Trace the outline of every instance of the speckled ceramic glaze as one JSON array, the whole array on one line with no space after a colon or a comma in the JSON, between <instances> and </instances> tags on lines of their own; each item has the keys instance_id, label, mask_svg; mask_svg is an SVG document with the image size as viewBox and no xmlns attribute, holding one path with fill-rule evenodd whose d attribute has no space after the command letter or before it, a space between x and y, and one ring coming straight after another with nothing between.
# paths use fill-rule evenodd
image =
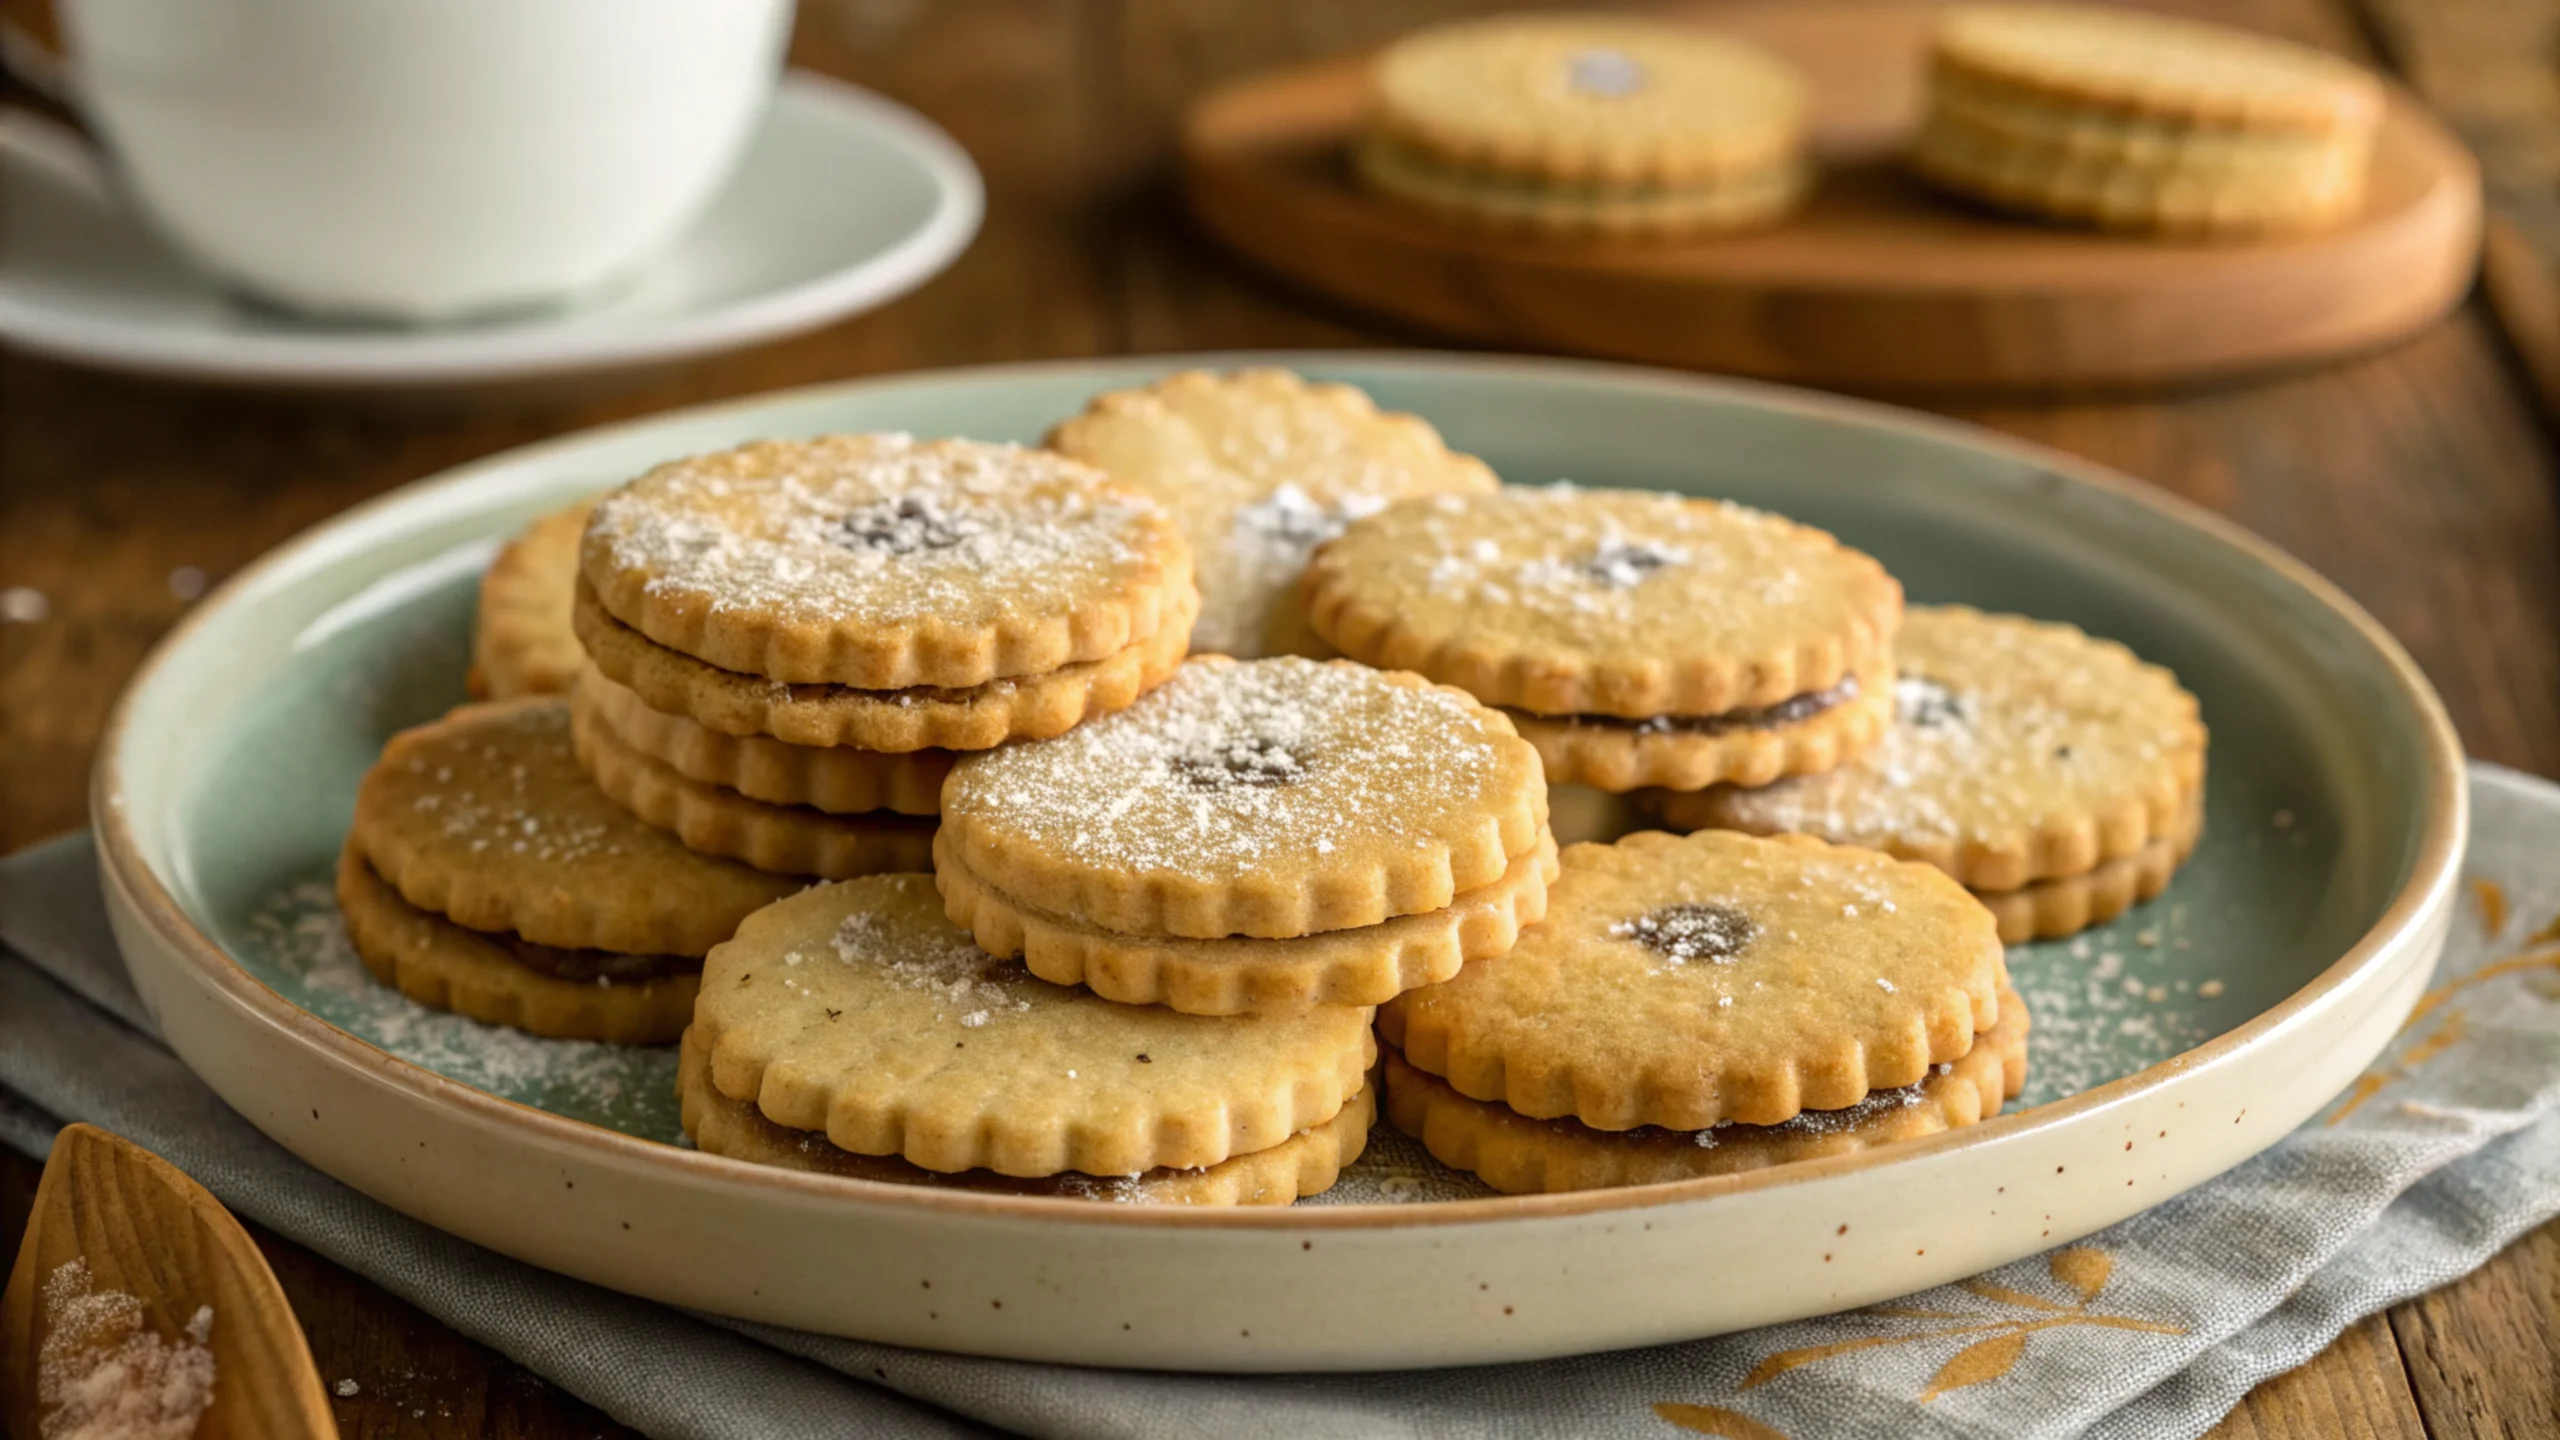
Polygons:
<instances>
[{"instance_id":1,"label":"speckled ceramic glaze","mask_svg":"<svg viewBox=\"0 0 2560 1440\"><path fill-rule=\"evenodd\" d=\"M1840 399L1594 365L1490 359L1305 355L1204 357L959 371L848 384L674 414L518 450L397 492L310 532L235 579L180 626L125 695L95 778L108 895L136 981L176 1050L247 1118L318 1167L402 1210L497 1250L619 1289L744 1317L910 1345L1092 1364L1221 1369L1362 1369L1497 1361L1668 1341L1862 1304L1962 1276L2082 1235L2237 1164L2305 1118L2377 1054L2423 986L2450 914L2464 823L2458 744L2422 676L2372 621L2300 565L2211 517L2087 465L1952 424ZM1181 1212L886 1186L760 1169L672 1147L671 1056L504 1038L387 998L327 946L323 877L346 826L356 779L388 734L458 701L473 583L495 540L536 514L670 457L756 438L869 428L1028 441L1091 396L1182 365L1282 361L1424 415L1514 481L1653 486L1744 499L1826 527L1882 558L1918 600L1960 601L2076 622L2174 668L2201 698L2214 735L2208 840L2166 897L2087 938L2011 952L2038 1023L2029 1095L1998 1121L1888 1150L1737 1177L1553 1197L1312 1204L1276 1211Z\"/></svg>"}]
</instances>

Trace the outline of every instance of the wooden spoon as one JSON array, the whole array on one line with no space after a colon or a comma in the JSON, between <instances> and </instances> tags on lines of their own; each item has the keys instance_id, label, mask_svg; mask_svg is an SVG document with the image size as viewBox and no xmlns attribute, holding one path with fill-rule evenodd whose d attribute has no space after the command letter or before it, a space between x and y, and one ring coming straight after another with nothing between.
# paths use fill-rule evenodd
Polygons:
<instances>
[{"instance_id":1,"label":"wooden spoon","mask_svg":"<svg viewBox=\"0 0 2560 1440\"><path fill-rule=\"evenodd\" d=\"M269 1266L239 1223L210 1194L169 1163L106 1131L75 1123L59 1133L38 1189L30 1221L0 1305L0 1423L11 1440L38 1440L40 1413L67 1420L59 1396L43 1396L39 1370L52 1370L55 1380L93 1376L92 1396L154 1394L163 1425L195 1410L194 1440L334 1440L338 1432L306 1341ZM42 1355L50 1335L55 1354Z\"/></svg>"}]
</instances>

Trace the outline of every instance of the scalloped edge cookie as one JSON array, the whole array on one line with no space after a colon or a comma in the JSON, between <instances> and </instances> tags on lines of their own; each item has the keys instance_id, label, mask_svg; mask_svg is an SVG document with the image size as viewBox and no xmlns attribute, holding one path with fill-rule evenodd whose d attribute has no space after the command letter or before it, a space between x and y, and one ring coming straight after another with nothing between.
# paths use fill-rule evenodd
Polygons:
<instances>
[{"instance_id":1,"label":"scalloped edge cookie","mask_svg":"<svg viewBox=\"0 0 2560 1440\"><path fill-rule=\"evenodd\" d=\"M1321 860L1300 856L1299 874L1265 866L1222 880L1108 863L1095 846L1041 846L1020 831L1021 802L978 793L1011 767L1039 763L1035 746L964 758L945 785L942 818L952 853L987 883L1019 903L1107 930L1140 937L1285 939L1374 925L1394 917L1442 910L1460 893L1499 881L1514 857L1535 847L1546 833L1546 789L1535 749L1519 739L1507 717L1463 692L1407 672L1377 670L1350 662L1274 657L1245 662L1215 655L1193 657L1169 688L1141 704L1174 705L1186 677L1234 668L1267 671L1285 667L1397 690L1444 693L1483 728L1480 736L1458 736L1458 743L1483 742L1492 753L1484 798L1470 813L1445 815L1441 830L1388 855L1359 844L1320 848ZM1149 723L1138 706L1059 741L1061 745L1103 744L1122 727Z\"/></svg>"},{"instance_id":2,"label":"scalloped edge cookie","mask_svg":"<svg viewBox=\"0 0 2560 1440\"><path fill-rule=\"evenodd\" d=\"M1192 1053L1171 1057L1066 1054L1034 1028L1009 1032L1031 999L990 1017L953 1014L954 1033L1000 1046L1004 1066L1030 1073L1060 1065L1055 1081L1022 1090L1014 1104L989 1103L985 1073L943 1082L924 1058L940 1038L907 1029L875 1044L831 1028L841 1012L821 1016L836 984L885 984L934 996L931 1004L989 1012L1005 1005L1005 994L933 970L884 982L836 980L841 965L881 962L826 953L847 917L935 927L936 937L992 967L1013 968L976 951L967 932L949 924L929 874L877 875L813 888L757 912L707 958L694 1020L720 1094L755 1104L768 1119L789 1129L822 1133L837 1147L866 1155L895 1155L937 1173L987 1169L1014 1176L1123 1175L1159 1168L1200 1169L1277 1144L1329 1120L1368 1085L1377 1050L1368 1007L1324 1007L1291 1016L1189 1017L1156 1007L1122 1006L1016 972L1014 984L1041 987L1044 1004L1102 1007L1135 1040L1161 1052L1168 1037ZM1080 1086L1063 1087L1083 1067L1095 1070Z\"/></svg>"},{"instance_id":3,"label":"scalloped edge cookie","mask_svg":"<svg viewBox=\"0 0 2560 1440\"><path fill-rule=\"evenodd\" d=\"M655 710L590 664L581 670L572 689L573 723L599 729L630 749L667 764L688 779L732 790L750 799L781 806L804 806L833 814L857 814L884 810L923 817L938 814L941 785L957 755L947 750L882 752L843 747L797 746L762 735L736 736L714 730L689 717Z\"/></svg>"},{"instance_id":4,"label":"scalloped edge cookie","mask_svg":"<svg viewBox=\"0 0 2560 1440\"><path fill-rule=\"evenodd\" d=\"M566 692L586 660L569 620L581 537L595 500L589 499L537 519L500 549L480 581L474 621L470 689L475 700Z\"/></svg>"},{"instance_id":5,"label":"scalloped edge cookie","mask_svg":"<svg viewBox=\"0 0 2560 1440\"><path fill-rule=\"evenodd\" d=\"M1381 196L1428 213L1435 218L1493 232L1524 232L1545 237L1660 240L1742 231L1774 223L1795 208L1814 185L1813 170L1803 164L1779 164L1678 189L1623 192L1531 185L1434 163L1427 155L1380 134L1357 141L1350 157L1356 177Z\"/></svg>"},{"instance_id":6,"label":"scalloped edge cookie","mask_svg":"<svg viewBox=\"0 0 2560 1440\"><path fill-rule=\"evenodd\" d=\"M798 888L801 880L773 876L742 864L689 851L675 838L637 818L600 792L576 760L568 703L559 697L537 696L464 706L394 735L359 786L349 840L409 904L475 930L513 933L533 943L569 949L698 956L728 937L743 916ZM604 884L591 874L574 884L536 860L516 865L503 853L450 854L431 834L421 838L417 809L396 802L397 781L380 778L475 725L516 723L546 709L557 714L562 782L588 789L597 816L620 832L606 852L623 871Z\"/></svg>"},{"instance_id":7,"label":"scalloped edge cookie","mask_svg":"<svg viewBox=\"0 0 2560 1440\"><path fill-rule=\"evenodd\" d=\"M579 756L603 792L645 822L672 833L696 853L737 860L771 874L841 880L865 875L923 869L931 866L933 819L888 812L845 816L806 807L773 805L685 776L667 764L630 747L587 716L575 716L572 729Z\"/></svg>"},{"instance_id":8,"label":"scalloped edge cookie","mask_svg":"<svg viewBox=\"0 0 2560 1440\"><path fill-rule=\"evenodd\" d=\"M1656 787L1689 791L1724 782L1754 787L1792 776L1829 771L1872 745L1890 726L1893 715L1892 670L1887 665L1871 667L1858 675L1858 695L1797 722L1762 728L1744 727L1713 733L1681 730L1661 723L1534 715L1523 711L1506 711L1521 735L1539 749L1550 785L1579 784L1618 794Z\"/></svg>"},{"instance_id":9,"label":"scalloped edge cookie","mask_svg":"<svg viewBox=\"0 0 2560 1440\"><path fill-rule=\"evenodd\" d=\"M1729 1125L1703 1131L1601 1132L1568 1119L1534 1120L1495 1104L1464 1097L1440 1078L1412 1066L1391 1049L1383 1057L1384 1111L1393 1128L1422 1142L1434 1158L1507 1194L1554 1193L1661 1183L1744 1172L1871 1149L1993 1119L2024 1086L2028 1062L2029 1009L2014 992L2003 991L2000 1024L1981 1034L1965 1056L1942 1064L1914 1087L1877 1093L1846 1112L1810 1111L1773 1126Z\"/></svg>"},{"instance_id":10,"label":"scalloped edge cookie","mask_svg":"<svg viewBox=\"0 0 2560 1440\"><path fill-rule=\"evenodd\" d=\"M2270 35L2201 21L2102 6L1980 3L1949 6L1938 14L1930 42L1929 65L2027 95L2100 111L2259 132L2360 130L2377 124L2383 101L2382 85L2370 72L2340 57ZM2077 62L2092 47L2120 57L2151 47L2151 74L2132 75L2115 66L2090 67Z\"/></svg>"},{"instance_id":11,"label":"scalloped edge cookie","mask_svg":"<svg viewBox=\"0 0 2560 1440\"><path fill-rule=\"evenodd\" d=\"M889 690L918 687L965 688L1104 659L1187 623L1179 597L1193 587L1191 554L1172 518L1151 500L1081 463L1048 451L959 439L916 441L902 434L848 434L793 441L765 441L664 463L598 501L582 545L579 570L605 612L660 645L732 672L797 683ZM836 478L896 469L899 479L856 488L884 489L904 507L938 491L956 503L951 512L927 507L933 523L959 524L965 509L1043 506L1054 513L1015 526L1016 533L1059 534L1111 525L1125 553L1108 579L1079 584L1073 600L1038 609L1020 598L977 620L940 611L893 617L851 595L822 594L830 576L847 577L839 547L795 538L747 537L714 513L774 493L796 526L819 505L811 470ZM973 584L1000 591L1017 570L991 561L968 573ZM709 554L728 556L730 567L714 580L690 574ZM1038 556L1010 557L1016 566L1037 566Z\"/></svg>"},{"instance_id":12,"label":"scalloped edge cookie","mask_svg":"<svg viewBox=\"0 0 2560 1440\"><path fill-rule=\"evenodd\" d=\"M1315 545L1358 513L1424 494L1493 491L1501 482L1479 458L1452 450L1430 423L1411 413L1383 410L1361 389L1336 382L1311 382L1286 368L1256 367L1224 372L1191 370L1092 397L1082 412L1053 426L1043 443L1151 496L1173 514L1190 544L1203 605L1192 630L1193 651L1247 658L1283 654L1333 658L1297 611L1297 579Z\"/></svg>"},{"instance_id":13,"label":"scalloped edge cookie","mask_svg":"<svg viewBox=\"0 0 2560 1440\"><path fill-rule=\"evenodd\" d=\"M1632 15L1505 15L1458 21L1415 32L1389 46L1374 63L1369 127L1455 168L1515 176L1525 182L1629 189L1696 185L1712 178L1785 164L1800 149L1810 107L1809 89L1797 67L1754 44L1705 28ZM1506 81L1521 52L1570 64L1576 51L1604 51L1661 59L1666 50L1692 73L1675 77L1692 93L1711 93L1737 102L1713 123L1650 132L1604 105L1591 110L1591 127L1519 122ZM1463 77L1454 88L1433 83L1434 72L1455 70Z\"/></svg>"},{"instance_id":14,"label":"scalloped edge cookie","mask_svg":"<svg viewBox=\"0 0 2560 1440\"><path fill-rule=\"evenodd\" d=\"M1132 1004L1160 1004L1191 1014L1291 1013L1320 1005L1374 1005L1405 991L1447 979L1469 962L1509 952L1522 929L1541 918L1558 863L1552 837L1515 859L1500 881L1458 895L1444 910L1392 919L1375 926L1287 939L1153 939L1113 933L1021 906L980 879L936 838L934 867L950 918L993 955L1021 958L1032 973L1056 984L1085 986L1107 999Z\"/></svg>"},{"instance_id":15,"label":"scalloped edge cookie","mask_svg":"<svg viewBox=\"0 0 2560 1440\"><path fill-rule=\"evenodd\" d=\"M699 984L699 974L688 973L633 982L577 982L543 974L515 961L501 946L443 917L410 904L349 844L343 850L336 870L335 893L352 948L377 980L421 1005L549 1038L629 1045L660 1045L672 1042L689 1024Z\"/></svg>"},{"instance_id":16,"label":"scalloped edge cookie","mask_svg":"<svg viewBox=\"0 0 2560 1440\"><path fill-rule=\"evenodd\" d=\"M1999 894L2039 881L2086 874L2107 861L2135 855L2154 837L2175 832L2204 787L2209 739L2198 701L2167 668L2146 661L2118 642L2093 636L2067 623L1944 605L1913 608L1916 624L1906 631L1947 623L2067 633L2114 660L2130 661L2143 683L2166 683L2180 712L2153 777L2113 805L2047 816L2033 827L2012 827L1995 834L1950 838L1888 834L1824 833L1816 838L1877 849L1900 858L1934 865L1974 891ZM1749 812L1755 791L1727 788L1662 792L1651 798L1666 825L1681 830L1724 828L1752 834L1776 833ZM1904 679L1913 678L1916 647L1906 647Z\"/></svg>"},{"instance_id":17,"label":"scalloped edge cookie","mask_svg":"<svg viewBox=\"0 0 2560 1440\"><path fill-rule=\"evenodd\" d=\"M2201 839L2204 809L2200 792L2174 831L2153 838L2134 854L2107 861L2088 873L2037 882L2013 891L1975 894L1995 916L2003 943L2013 945L2067 937L2113 920L2136 905L2153 900L2163 893Z\"/></svg>"},{"instance_id":18,"label":"scalloped edge cookie","mask_svg":"<svg viewBox=\"0 0 2560 1440\"><path fill-rule=\"evenodd\" d=\"M1800 836L1757 838L1719 830L1676 836L1649 830L1614 843L1567 847L1545 919L1509 955L1465 968L1453 981L1401 995L1380 1006L1380 1034L1414 1066L1441 1076L1469 1098L1498 1102L1533 1119L1572 1117L1597 1129L1704 1129L1725 1121L1775 1125L1804 1110L1845 1109L1873 1090L1915 1084L1932 1065L1958 1059L1999 1019L1999 993L2008 984L2004 953L1989 911L1936 868ZM1566 1015L1554 996L1577 991L1573 958L1550 954L1550 947L1591 943L1576 934L1598 923L1585 892L1650 883L1635 867L1670 864L1689 874L1730 864L1745 872L1790 858L1866 865L1906 887L1897 908L1864 916L1860 925L1914 926L1926 901L1946 931L1939 947L1946 982L1922 989L1905 970L1899 985L1823 951L1819 963L1841 970L1836 994L1879 1006L1865 987L1879 985L1895 1012L1820 1034L1764 1028L1757 1044L1721 1052L1701 1047L1675 1063L1643 1060L1604 1046L1577 1053L1553 1023ZM1484 987L1511 985L1513 974L1551 979L1538 1001L1506 989L1477 1000ZM1680 1012L1709 1008L1689 993L1677 998ZM1625 1026L1647 1027L1647 1017L1630 1009ZM1791 971L1799 992L1817 988ZM1887 953L1907 964L1909 945Z\"/></svg>"},{"instance_id":19,"label":"scalloped edge cookie","mask_svg":"<svg viewBox=\"0 0 2560 1440\"><path fill-rule=\"evenodd\" d=\"M1182 612L1147 642L1094 662L960 690L865 691L834 686L794 686L720 669L657 643L615 620L582 587L574 617L578 635L598 669L653 709L687 716L716 731L740 736L763 735L791 744L816 747L843 746L894 753L934 749L981 751L1014 741L1054 738L1091 717L1123 709L1173 674L1188 651L1189 616L1197 605L1197 590L1187 591Z\"/></svg>"},{"instance_id":20,"label":"scalloped edge cookie","mask_svg":"<svg viewBox=\"0 0 2560 1440\"><path fill-rule=\"evenodd\" d=\"M1966 198L2045 218L2115 229L2212 238L2306 231L2334 225L2362 209L2368 168L2364 154L2313 156L2289 171L2243 172L2191 162L2119 162L2096 160L2067 148L2017 143L1950 115L1936 114L1925 122L1907 157L1922 178Z\"/></svg>"},{"instance_id":21,"label":"scalloped edge cookie","mask_svg":"<svg viewBox=\"0 0 2560 1440\"><path fill-rule=\"evenodd\" d=\"M1355 522L1313 556L1301 582L1302 604L1315 631L1347 656L1382 669L1409 670L1467 691L1489 704L1547 715L1600 715L1642 720L1668 715L1709 716L1775 704L1828 686L1888 659L1903 610L1903 588L1878 562L1823 530L1768 512L1673 491L1511 486L1495 495L1442 497L1398 505ZM1473 604L1416 605L1426 594L1443 599L1440 569L1453 563L1492 564L1503 558L1491 536L1478 539L1492 553L1436 554L1429 579L1386 578L1376 568L1381 548L1391 556L1443 550L1457 542L1470 508L1542 506L1584 510L1588 521L1615 537L1626 513L1676 507L1686 524L1716 523L1757 532L1750 544L1774 535L1832 570L1830 585L1857 592L1839 629L1815 630L1782 625L1756 648L1674 654L1629 632L1630 620L1577 613L1569 620L1533 608L1525 621L1503 615L1486 624ZM1680 598L1665 595L1638 617L1665 621ZM1553 528L1505 516L1487 523L1547 535ZM1513 561L1515 572L1546 559Z\"/></svg>"},{"instance_id":22,"label":"scalloped edge cookie","mask_svg":"<svg viewBox=\"0 0 2560 1440\"><path fill-rule=\"evenodd\" d=\"M865 1181L1113 1203L1210 1207L1289 1204L1329 1189L1364 1151L1376 1116L1379 1088L1374 1080L1331 1118L1270 1148L1236 1156L1204 1169L1157 1169L1126 1176L1087 1176L1068 1171L1053 1177L1014 1177L981 1170L949 1174L922 1169L899 1158L858 1154L836 1147L821 1134L788 1129L765 1118L753 1104L723 1096L711 1083L709 1060L688 1032L680 1047L677 1090L683 1131L700 1152L760 1164Z\"/></svg>"}]
</instances>

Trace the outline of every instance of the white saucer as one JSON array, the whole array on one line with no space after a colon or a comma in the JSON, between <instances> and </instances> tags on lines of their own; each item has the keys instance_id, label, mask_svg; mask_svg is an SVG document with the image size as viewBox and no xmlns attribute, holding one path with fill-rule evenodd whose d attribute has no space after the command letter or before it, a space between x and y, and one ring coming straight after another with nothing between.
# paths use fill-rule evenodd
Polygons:
<instances>
[{"instance_id":1,"label":"white saucer","mask_svg":"<svg viewBox=\"0 0 2560 1440\"><path fill-rule=\"evenodd\" d=\"M447 329L359 329L318 325L242 304L206 280L120 208L95 154L72 131L22 112L0 113L0 341L40 354L106 368L229 384L357 387L476 384L606 370L689 357L800 332L879 305L914 288L950 264L973 238L983 211L983 185L969 157L948 135L910 110L863 90L813 73L788 73L739 171L688 235L610 298L578 310Z\"/></svg>"}]
</instances>

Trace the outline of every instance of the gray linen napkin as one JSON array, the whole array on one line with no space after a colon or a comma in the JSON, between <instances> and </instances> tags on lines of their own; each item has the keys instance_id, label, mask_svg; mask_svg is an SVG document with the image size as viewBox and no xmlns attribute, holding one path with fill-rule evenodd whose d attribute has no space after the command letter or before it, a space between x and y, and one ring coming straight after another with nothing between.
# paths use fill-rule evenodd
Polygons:
<instances>
[{"instance_id":1,"label":"gray linen napkin","mask_svg":"<svg viewBox=\"0 0 2560 1440\"><path fill-rule=\"evenodd\" d=\"M2527 939L2560 917L2560 787L2484 764L2473 769L2473 874L2501 886L2513 918L2494 936L2477 911L2457 923L2428 1004L2368 1078L2276 1148L2220 1178L2078 1244L1886 1306L1689 1344L1487 1369L1349 1376L1216 1377L1104 1371L937 1355L696 1316L537 1271L412 1222L311 1170L237 1118L156 1043L105 934L86 837L68 837L0 863L0 1023L0 1140L41 1156L62 1119L88 1120L145 1144L199 1178L236 1210L377 1282L644 1431L660 1437L976 1434L991 1426L1041 1436L1666 1436L1686 1432L1732 1437L2197 1436L2259 1381L2303 1362L2359 1317L2463 1275L2560 1206L2560 938Z\"/></svg>"}]
</instances>

